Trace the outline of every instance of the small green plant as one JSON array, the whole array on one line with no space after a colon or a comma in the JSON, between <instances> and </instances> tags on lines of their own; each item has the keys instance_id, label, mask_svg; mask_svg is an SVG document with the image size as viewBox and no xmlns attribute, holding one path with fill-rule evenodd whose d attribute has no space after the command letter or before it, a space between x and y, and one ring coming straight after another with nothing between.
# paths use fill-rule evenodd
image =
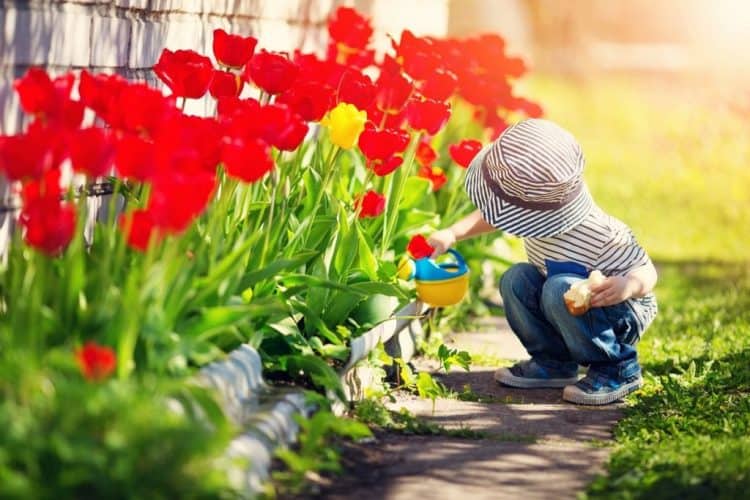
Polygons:
<instances>
[{"instance_id":1,"label":"small green plant","mask_svg":"<svg viewBox=\"0 0 750 500\"><path fill-rule=\"evenodd\" d=\"M422 398L428 398L432 401L434 410L436 398L449 397L450 391L436 380L428 372L420 372L415 374L411 366L401 358L394 358L388 355L381 345L370 358L380 366L388 366L395 365L397 368L396 372L397 380L394 389L400 389L415 392Z\"/></svg>"},{"instance_id":2,"label":"small green plant","mask_svg":"<svg viewBox=\"0 0 750 500\"><path fill-rule=\"evenodd\" d=\"M470 384L465 384L460 392L452 391L449 395L450 399L455 399L460 401L486 403L508 403L513 401L508 401L507 397L503 398L479 394L474 391Z\"/></svg>"},{"instance_id":3,"label":"small green plant","mask_svg":"<svg viewBox=\"0 0 750 500\"><path fill-rule=\"evenodd\" d=\"M296 494L300 493L307 483L307 478L322 472L337 473L341 471L340 452L335 442L335 438L345 438L355 440L367 438L372 436L370 429L364 424L352 419L337 416L327 410L321 410L308 419L300 416L295 417L300 429L297 447L291 448L284 448L277 451L276 456L283 462L285 469L273 473L273 478L279 490Z\"/></svg>"},{"instance_id":4,"label":"small green plant","mask_svg":"<svg viewBox=\"0 0 750 500\"><path fill-rule=\"evenodd\" d=\"M437 398L445 398L450 395L450 391L427 372L420 372L416 375L409 365L400 358L395 358L395 362L398 364L401 383L399 388L414 391L422 398L429 398L432 402L432 407L434 411Z\"/></svg>"},{"instance_id":5,"label":"small green plant","mask_svg":"<svg viewBox=\"0 0 750 500\"><path fill-rule=\"evenodd\" d=\"M483 431L477 431L465 426L449 429L416 416L407 409L402 407L399 411L392 410L376 399L366 399L357 403L354 409L354 417L364 423L381 430L405 434L418 435L437 435L470 439L483 439L490 435Z\"/></svg>"},{"instance_id":6,"label":"small green plant","mask_svg":"<svg viewBox=\"0 0 750 500\"><path fill-rule=\"evenodd\" d=\"M471 355L466 351L460 351L457 349L452 349L443 344L441 344L438 349L437 353L437 357L441 364L441 367L447 372L452 366L456 365L462 367L465 371L470 371L470 365L472 361Z\"/></svg>"}]
</instances>

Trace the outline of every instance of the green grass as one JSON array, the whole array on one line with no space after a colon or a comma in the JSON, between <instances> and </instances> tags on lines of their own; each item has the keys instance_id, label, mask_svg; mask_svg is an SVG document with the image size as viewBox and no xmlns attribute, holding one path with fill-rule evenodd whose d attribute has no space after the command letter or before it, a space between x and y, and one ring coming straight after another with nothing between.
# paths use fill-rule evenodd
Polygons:
<instances>
[{"instance_id":1,"label":"green grass","mask_svg":"<svg viewBox=\"0 0 750 500\"><path fill-rule=\"evenodd\" d=\"M661 312L639 346L647 383L639 395L631 399L632 405L616 429L617 448L610 461L608 475L597 479L589 489L590 498L741 498L750 490L750 264L720 265L716 264L696 265L669 264L661 267L662 282L660 286Z\"/></svg>"},{"instance_id":2,"label":"green grass","mask_svg":"<svg viewBox=\"0 0 750 500\"><path fill-rule=\"evenodd\" d=\"M748 118L733 114L715 94L675 83L614 79L592 82L575 82L536 76L525 92L544 102L548 117L564 125L579 138L587 158L586 179L598 203L608 212L630 225L659 268L658 296L660 312L638 347L646 383L644 389L631 399L625 417L615 429L616 444L606 473L591 484L586 496L592 498L746 498L750 489L750 250L750 140Z\"/></svg>"}]
</instances>

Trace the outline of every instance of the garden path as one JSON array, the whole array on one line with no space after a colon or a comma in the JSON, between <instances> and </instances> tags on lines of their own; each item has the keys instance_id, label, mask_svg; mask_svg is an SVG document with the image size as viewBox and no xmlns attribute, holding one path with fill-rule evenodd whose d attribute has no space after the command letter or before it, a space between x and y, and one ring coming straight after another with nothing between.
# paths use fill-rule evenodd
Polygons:
<instances>
[{"instance_id":1,"label":"garden path","mask_svg":"<svg viewBox=\"0 0 750 500\"><path fill-rule=\"evenodd\" d=\"M387 433L378 436L374 443L355 446L344 454L349 473L324 489L323 497L333 499L357 498L410 499L455 499L467 494L469 498L574 498L602 468L610 453L608 445L613 427L622 414L622 404L596 409L571 405L561 400L561 390L523 390L501 387L491 378L496 365L527 357L526 352L513 335L504 319L498 318L485 322L478 331L451 335L445 344L470 352L480 364L473 363L469 373L457 368L435 376L446 386L462 396L458 399L438 399L433 406L432 401L405 395L389 405L394 411L404 407L417 416L459 433L419 436ZM419 369L437 372L437 362L418 358L415 363ZM463 430L472 437L454 437Z\"/></svg>"}]
</instances>

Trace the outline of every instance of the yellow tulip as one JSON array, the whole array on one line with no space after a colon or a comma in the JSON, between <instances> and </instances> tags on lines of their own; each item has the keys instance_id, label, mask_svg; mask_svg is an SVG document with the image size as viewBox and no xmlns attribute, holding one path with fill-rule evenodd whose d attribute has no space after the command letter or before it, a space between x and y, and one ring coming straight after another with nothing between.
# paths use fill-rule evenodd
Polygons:
<instances>
[{"instance_id":1,"label":"yellow tulip","mask_svg":"<svg viewBox=\"0 0 750 500\"><path fill-rule=\"evenodd\" d=\"M367 118L366 112L358 110L354 105L347 103L340 103L333 109L329 113L320 123L329 129L330 138L333 143L343 149L351 149L357 142L359 136L364 129Z\"/></svg>"}]
</instances>

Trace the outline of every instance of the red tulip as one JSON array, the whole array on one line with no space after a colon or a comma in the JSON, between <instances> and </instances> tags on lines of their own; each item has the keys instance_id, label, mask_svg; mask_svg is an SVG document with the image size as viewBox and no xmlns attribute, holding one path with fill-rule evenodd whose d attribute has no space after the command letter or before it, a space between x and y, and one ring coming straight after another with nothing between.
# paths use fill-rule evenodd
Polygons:
<instances>
[{"instance_id":1,"label":"red tulip","mask_svg":"<svg viewBox=\"0 0 750 500\"><path fill-rule=\"evenodd\" d=\"M120 91L128 85L128 81L119 75L91 74L84 70L80 74L79 91L81 102L92 110L100 117L107 122L111 124L111 116L113 112L113 106L116 106Z\"/></svg>"},{"instance_id":2,"label":"red tulip","mask_svg":"<svg viewBox=\"0 0 750 500\"><path fill-rule=\"evenodd\" d=\"M377 90L371 79L367 76L358 71L350 70L343 73L340 81L337 86L338 90L338 96L337 103L343 102L352 104L360 110L366 110L375 98Z\"/></svg>"},{"instance_id":3,"label":"red tulip","mask_svg":"<svg viewBox=\"0 0 750 500\"><path fill-rule=\"evenodd\" d=\"M407 246L408 253L415 259L428 258L435 252L434 246L433 248L422 235L419 234L412 237Z\"/></svg>"},{"instance_id":4,"label":"red tulip","mask_svg":"<svg viewBox=\"0 0 750 500\"><path fill-rule=\"evenodd\" d=\"M312 81L324 83L335 89L338 88L342 75L351 69L344 65L328 59L321 60L314 54L303 53L298 50L294 54L294 61L299 67L298 81Z\"/></svg>"},{"instance_id":5,"label":"red tulip","mask_svg":"<svg viewBox=\"0 0 750 500\"><path fill-rule=\"evenodd\" d=\"M307 121L320 121L326 113L332 108L334 101L334 90L326 84L318 81L305 81L301 80L296 83L288 90L277 97L276 102L285 104Z\"/></svg>"},{"instance_id":6,"label":"red tulip","mask_svg":"<svg viewBox=\"0 0 750 500\"><path fill-rule=\"evenodd\" d=\"M285 55L270 52L263 50L254 55L246 66L244 74L245 80L253 82L266 93L274 95L284 92L292 86L296 79L299 70L298 66Z\"/></svg>"},{"instance_id":7,"label":"red tulip","mask_svg":"<svg viewBox=\"0 0 750 500\"><path fill-rule=\"evenodd\" d=\"M394 57L388 54L384 54L383 59L379 65L380 73L381 75L385 74L391 76L402 73L402 68L400 62Z\"/></svg>"},{"instance_id":8,"label":"red tulip","mask_svg":"<svg viewBox=\"0 0 750 500\"><path fill-rule=\"evenodd\" d=\"M207 92L213 72L213 67L210 59L191 50L178 50L174 52L164 49L153 69L156 74L170 89L174 96L190 98L200 98Z\"/></svg>"},{"instance_id":9,"label":"red tulip","mask_svg":"<svg viewBox=\"0 0 750 500\"><path fill-rule=\"evenodd\" d=\"M427 179L431 182L433 192L438 191L447 181L447 177L442 169L438 167L423 166L419 170L417 176Z\"/></svg>"},{"instance_id":10,"label":"red tulip","mask_svg":"<svg viewBox=\"0 0 750 500\"><path fill-rule=\"evenodd\" d=\"M505 79L497 80L490 78L486 76L477 76L470 78L462 79L460 86L460 95L470 103L478 106L495 107L500 103L508 100L511 95L511 86Z\"/></svg>"},{"instance_id":11,"label":"red tulip","mask_svg":"<svg viewBox=\"0 0 750 500\"><path fill-rule=\"evenodd\" d=\"M384 196L372 190L368 190L365 194L358 197L355 201L355 208L358 212L358 217L361 218L377 217L385 210L386 200Z\"/></svg>"},{"instance_id":12,"label":"red tulip","mask_svg":"<svg viewBox=\"0 0 750 500\"><path fill-rule=\"evenodd\" d=\"M115 145L111 134L105 129L95 127L77 130L72 136L69 146L71 163L74 170L92 177L98 177L107 174L114 161L115 149Z\"/></svg>"},{"instance_id":13,"label":"red tulip","mask_svg":"<svg viewBox=\"0 0 750 500\"><path fill-rule=\"evenodd\" d=\"M21 225L25 228L24 239L27 244L49 255L54 256L60 254L68 245L72 239L76 228L76 211L73 205L61 202L60 171L55 169L45 173L42 179L32 181L24 186L22 192L23 206L19 218Z\"/></svg>"},{"instance_id":14,"label":"red tulip","mask_svg":"<svg viewBox=\"0 0 750 500\"><path fill-rule=\"evenodd\" d=\"M441 102L427 99L422 101L412 100L407 106L407 120L413 129L425 131L433 136L443 127L450 117L450 106Z\"/></svg>"},{"instance_id":15,"label":"red tulip","mask_svg":"<svg viewBox=\"0 0 750 500\"><path fill-rule=\"evenodd\" d=\"M116 367L116 356L114 351L109 347L99 345L92 341L88 341L82 348L77 349L75 355L80 369L85 378L89 380L96 381L102 380L110 376L114 371Z\"/></svg>"},{"instance_id":16,"label":"red tulip","mask_svg":"<svg viewBox=\"0 0 750 500\"><path fill-rule=\"evenodd\" d=\"M184 173L179 172L169 172L154 179L147 209L150 213L156 226L168 233L177 234L185 230L205 209L211 199L216 187L216 178L213 173L203 172L196 172ZM191 194L187 197L185 193Z\"/></svg>"},{"instance_id":17,"label":"red tulip","mask_svg":"<svg viewBox=\"0 0 750 500\"><path fill-rule=\"evenodd\" d=\"M63 190L60 184L61 172L59 168L55 168L45 171L43 175L24 184L21 189L21 196L25 204L38 201L41 199L50 199L58 202L62 196Z\"/></svg>"},{"instance_id":18,"label":"red tulip","mask_svg":"<svg viewBox=\"0 0 750 500\"><path fill-rule=\"evenodd\" d=\"M273 170L274 164L270 154L270 148L265 142L259 139L251 139L245 140L236 138L225 144L222 153L222 160L228 175L249 183L255 182L261 179L269 172Z\"/></svg>"},{"instance_id":19,"label":"red tulip","mask_svg":"<svg viewBox=\"0 0 750 500\"><path fill-rule=\"evenodd\" d=\"M57 98L55 86L46 71L40 68L31 67L22 78L17 79L14 83L14 87L19 96L21 106L25 112L34 115L47 113L54 108Z\"/></svg>"},{"instance_id":20,"label":"red tulip","mask_svg":"<svg viewBox=\"0 0 750 500\"><path fill-rule=\"evenodd\" d=\"M332 15L328 22L328 31L331 37L337 44L341 44L350 49L357 49L361 50L366 48L373 33L373 29L369 20L363 16L354 9L349 7L339 7Z\"/></svg>"},{"instance_id":21,"label":"red tulip","mask_svg":"<svg viewBox=\"0 0 750 500\"><path fill-rule=\"evenodd\" d=\"M156 159L156 148L153 142L142 138L133 134L125 134L117 141L115 151L115 165L118 173L123 177L143 182L152 180L158 172L158 167Z\"/></svg>"},{"instance_id":22,"label":"red tulip","mask_svg":"<svg viewBox=\"0 0 750 500\"><path fill-rule=\"evenodd\" d=\"M527 67L522 59L517 57L510 57L505 59L503 66L505 71L505 74L513 78L518 78L522 76L527 71Z\"/></svg>"},{"instance_id":23,"label":"red tulip","mask_svg":"<svg viewBox=\"0 0 750 500\"><path fill-rule=\"evenodd\" d=\"M213 33L213 52L216 59L219 64L233 68L240 68L245 65L252 56L257 44L257 39L253 37L244 37L237 35L227 33L222 29L216 29Z\"/></svg>"},{"instance_id":24,"label":"red tulip","mask_svg":"<svg viewBox=\"0 0 750 500\"><path fill-rule=\"evenodd\" d=\"M170 89L175 96L189 98L200 98L205 95L208 90L213 72L213 66L210 59L191 50L178 50L173 52L165 48L153 69L156 74Z\"/></svg>"},{"instance_id":25,"label":"red tulip","mask_svg":"<svg viewBox=\"0 0 750 500\"><path fill-rule=\"evenodd\" d=\"M431 39L433 51L439 55L444 67L455 73L459 76L463 74L463 70L474 64L473 58L469 57L471 54L465 51L463 41L453 38L435 39Z\"/></svg>"},{"instance_id":26,"label":"red tulip","mask_svg":"<svg viewBox=\"0 0 750 500\"><path fill-rule=\"evenodd\" d=\"M377 90L377 105L381 110L391 114L399 113L404 107L412 94L413 88L412 83L399 73L394 74L382 73L378 79L376 84Z\"/></svg>"},{"instance_id":27,"label":"red tulip","mask_svg":"<svg viewBox=\"0 0 750 500\"><path fill-rule=\"evenodd\" d=\"M449 153L452 159L460 166L467 169L469 165L482 148L482 145L480 141L468 139L470 140L464 140L456 144L449 146Z\"/></svg>"},{"instance_id":28,"label":"red tulip","mask_svg":"<svg viewBox=\"0 0 750 500\"><path fill-rule=\"evenodd\" d=\"M178 113L169 117L155 134L154 143L158 146L155 151L155 162L159 167L158 171L167 172L177 170L184 173L199 172L215 173L217 166L220 161L222 142L225 130L215 119L185 115Z\"/></svg>"},{"instance_id":29,"label":"red tulip","mask_svg":"<svg viewBox=\"0 0 750 500\"><path fill-rule=\"evenodd\" d=\"M240 99L237 97L221 97L217 99L217 113L220 118L229 118L235 115L254 115L260 111L260 103L254 98Z\"/></svg>"},{"instance_id":30,"label":"red tulip","mask_svg":"<svg viewBox=\"0 0 750 500\"><path fill-rule=\"evenodd\" d=\"M422 83L419 89L424 97L438 101L444 101L450 98L457 89L458 81L456 75L449 71L441 69L437 69Z\"/></svg>"},{"instance_id":31,"label":"red tulip","mask_svg":"<svg viewBox=\"0 0 750 500\"><path fill-rule=\"evenodd\" d=\"M84 105L79 101L70 100L70 93L76 77L69 73L52 80L46 72L39 68L30 68L25 75L14 82L14 87L18 94L23 109L38 118L45 124L53 124L72 129L78 128L83 118Z\"/></svg>"},{"instance_id":32,"label":"red tulip","mask_svg":"<svg viewBox=\"0 0 750 500\"><path fill-rule=\"evenodd\" d=\"M402 164L403 159L399 154L405 150L409 142L409 136L406 131L398 129L388 129L378 130L370 122L360 136L358 142L360 149L368 160L367 166L372 169L375 174L379 176L384 176L389 174Z\"/></svg>"},{"instance_id":33,"label":"red tulip","mask_svg":"<svg viewBox=\"0 0 750 500\"><path fill-rule=\"evenodd\" d=\"M496 34L481 34L483 35L466 40L466 44L467 50L473 50L473 55L479 64L485 67L489 67L498 61L504 59L506 45L504 39L500 36Z\"/></svg>"},{"instance_id":34,"label":"red tulip","mask_svg":"<svg viewBox=\"0 0 750 500\"><path fill-rule=\"evenodd\" d=\"M395 155L383 160L373 160L368 163L368 167L372 169L375 174L381 177L385 176L391 173L397 169L403 162L403 157Z\"/></svg>"},{"instance_id":35,"label":"red tulip","mask_svg":"<svg viewBox=\"0 0 750 500\"><path fill-rule=\"evenodd\" d=\"M12 136L0 136L0 171L11 181L21 180L30 178L35 179L41 177L43 173L56 165L56 158L50 141L51 137L38 128L32 128L28 132Z\"/></svg>"},{"instance_id":36,"label":"red tulip","mask_svg":"<svg viewBox=\"0 0 750 500\"><path fill-rule=\"evenodd\" d=\"M361 70L375 64L375 51L371 49L362 50L358 49L351 49L342 44L337 43L331 40L328 45L327 54L327 58L332 61L350 68Z\"/></svg>"},{"instance_id":37,"label":"red tulip","mask_svg":"<svg viewBox=\"0 0 750 500\"><path fill-rule=\"evenodd\" d=\"M387 129L379 130L370 125L360 134L358 144L365 157L371 160L384 160L398 153L402 153L407 148L409 141L409 135L405 130L391 129Z\"/></svg>"},{"instance_id":38,"label":"red tulip","mask_svg":"<svg viewBox=\"0 0 750 500\"><path fill-rule=\"evenodd\" d=\"M432 40L427 38L414 36L409 30L404 30L401 35L399 44L395 46L398 59L402 61L402 65L405 72L414 79L420 81L427 80L437 67L441 67L442 62Z\"/></svg>"},{"instance_id":39,"label":"red tulip","mask_svg":"<svg viewBox=\"0 0 750 500\"><path fill-rule=\"evenodd\" d=\"M126 86L121 89L110 111L109 124L116 129L123 129L139 135L153 136L164 120L172 114L179 112L175 106L173 98L167 98L158 90L141 83L134 83Z\"/></svg>"},{"instance_id":40,"label":"red tulip","mask_svg":"<svg viewBox=\"0 0 750 500\"><path fill-rule=\"evenodd\" d=\"M425 81L429 79L434 72L436 68L441 67L442 62L439 56L433 52L431 47L426 51L416 51L405 56L403 64L404 72L417 81Z\"/></svg>"},{"instance_id":41,"label":"red tulip","mask_svg":"<svg viewBox=\"0 0 750 500\"><path fill-rule=\"evenodd\" d=\"M280 131L272 144L278 149L284 151L293 151L297 149L304 139L309 131L309 127L307 123L303 121L299 115L294 114L294 117L283 130Z\"/></svg>"},{"instance_id":42,"label":"red tulip","mask_svg":"<svg viewBox=\"0 0 750 500\"><path fill-rule=\"evenodd\" d=\"M419 143L417 149L416 154L416 158L417 162L420 166L425 167L431 166L438 157L437 152L431 147L429 143L424 141Z\"/></svg>"},{"instance_id":43,"label":"red tulip","mask_svg":"<svg viewBox=\"0 0 750 500\"><path fill-rule=\"evenodd\" d=\"M279 149L287 151L294 151L301 143L308 132L308 125L286 105L273 103L260 108L256 116L250 117L253 122L247 130L249 135L260 138Z\"/></svg>"},{"instance_id":44,"label":"red tulip","mask_svg":"<svg viewBox=\"0 0 750 500\"><path fill-rule=\"evenodd\" d=\"M498 76L503 76L516 78L522 76L526 69L522 60L518 58L511 58L506 55L505 50L505 42L499 35L493 34L485 34L478 37L468 39L464 41L464 49L467 54L471 54L474 64Z\"/></svg>"},{"instance_id":45,"label":"red tulip","mask_svg":"<svg viewBox=\"0 0 750 500\"><path fill-rule=\"evenodd\" d=\"M385 128L399 129L405 126L406 122L406 109L404 109L398 113L385 113L385 119L382 123Z\"/></svg>"},{"instance_id":46,"label":"red tulip","mask_svg":"<svg viewBox=\"0 0 750 500\"><path fill-rule=\"evenodd\" d=\"M221 97L234 97L239 96L244 86L244 82L239 76L227 71L214 70L212 79L209 87L210 95L217 99Z\"/></svg>"},{"instance_id":47,"label":"red tulip","mask_svg":"<svg viewBox=\"0 0 750 500\"><path fill-rule=\"evenodd\" d=\"M157 240L161 237L161 233L156 229L154 221L150 213L146 210L137 210L128 214L124 214L120 217L119 222L121 228L126 234L127 243L130 247L143 252L147 250L153 236Z\"/></svg>"}]
</instances>

